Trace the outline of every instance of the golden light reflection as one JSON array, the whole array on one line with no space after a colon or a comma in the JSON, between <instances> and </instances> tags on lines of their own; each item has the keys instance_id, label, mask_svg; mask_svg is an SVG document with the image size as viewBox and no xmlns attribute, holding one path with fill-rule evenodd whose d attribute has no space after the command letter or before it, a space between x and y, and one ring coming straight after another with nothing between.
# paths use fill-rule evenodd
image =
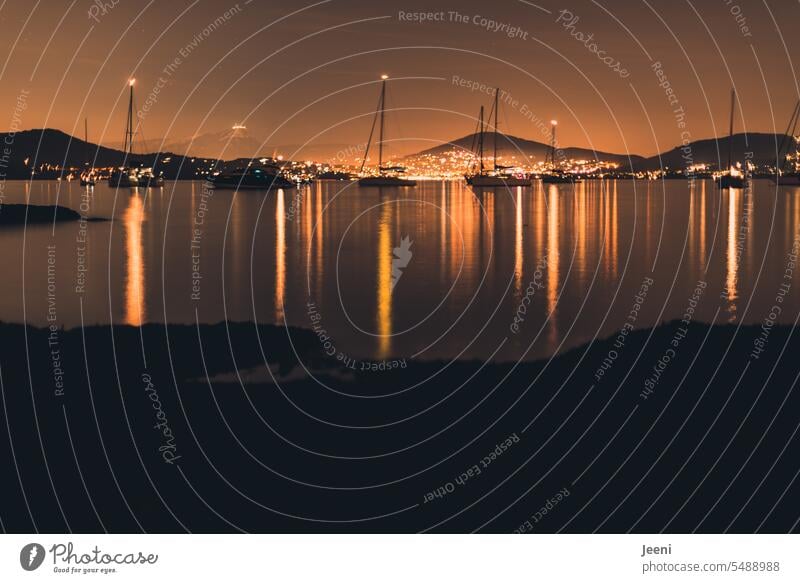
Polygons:
<instances>
[{"instance_id":1,"label":"golden light reflection","mask_svg":"<svg viewBox=\"0 0 800 583\"><path fill-rule=\"evenodd\" d=\"M470 249L467 245L476 243L462 238L464 225L466 221L464 216L466 212L464 201L464 193L465 187L459 184L451 193L450 197L449 210L453 222L448 227L448 237L449 241L447 255L448 260L447 265L447 281L453 281L458 271L461 261L467 262L470 254ZM452 251L458 249L463 253L460 256ZM465 284L468 282L464 279Z\"/></svg>"},{"instance_id":2,"label":"golden light reflection","mask_svg":"<svg viewBox=\"0 0 800 583\"><path fill-rule=\"evenodd\" d=\"M695 264L698 259L695 248L695 232L697 228L696 192L694 188L690 187L689 198L688 236L688 260L690 268L694 274L696 268Z\"/></svg>"},{"instance_id":3,"label":"golden light reflection","mask_svg":"<svg viewBox=\"0 0 800 583\"><path fill-rule=\"evenodd\" d=\"M276 323L281 324L285 322L285 311L284 307L286 278L286 229L285 196L284 189L279 189L277 193L276 211L275 215L276 233L276 262L275 285L275 295L274 299L275 309L275 319Z\"/></svg>"},{"instance_id":4,"label":"golden light reflection","mask_svg":"<svg viewBox=\"0 0 800 583\"><path fill-rule=\"evenodd\" d=\"M791 196L791 199L793 207L793 215L794 219L793 222L792 235L789 240L794 241L794 237L796 237L800 228L800 200L798 200L798 193L797 189L793 189ZM793 270L792 278L793 284L797 279L799 270Z\"/></svg>"},{"instance_id":5,"label":"golden light reflection","mask_svg":"<svg viewBox=\"0 0 800 583\"><path fill-rule=\"evenodd\" d=\"M753 237L755 236L756 224L753 220L753 200L752 196L753 192L751 187L747 187L742 192L740 216L740 223L744 230L744 238L746 242L740 239L739 246L744 245L744 249L740 249L739 268L741 271L741 254L746 253L747 266L752 266L754 262L753 255L754 250Z\"/></svg>"},{"instance_id":6,"label":"golden light reflection","mask_svg":"<svg viewBox=\"0 0 800 583\"><path fill-rule=\"evenodd\" d=\"M522 287L523 264L524 260L523 251L523 215L522 206L523 202L522 195L522 187L517 187L515 203L516 208L515 229L515 260L514 277L515 289L517 296L521 295Z\"/></svg>"},{"instance_id":7,"label":"golden light reflection","mask_svg":"<svg viewBox=\"0 0 800 583\"><path fill-rule=\"evenodd\" d=\"M577 247L575 272L581 285L585 285L588 276L587 269L587 264L588 242L587 231L589 227L588 222L587 200L588 196L586 182L581 182L576 185L575 196L573 200L574 206L576 247Z\"/></svg>"},{"instance_id":8,"label":"golden light reflection","mask_svg":"<svg viewBox=\"0 0 800 583\"><path fill-rule=\"evenodd\" d=\"M730 314L729 321L736 321L736 305L735 301L738 297L737 290L738 273L737 236L737 214L738 190L734 189L728 189L728 213L727 236L727 263L726 286L726 294L729 305L728 310Z\"/></svg>"},{"instance_id":9,"label":"golden light reflection","mask_svg":"<svg viewBox=\"0 0 800 583\"><path fill-rule=\"evenodd\" d=\"M440 223L439 228L440 247L438 261L439 259L439 267L440 285L444 285L447 280L447 274L444 265L448 254L447 235L447 230L450 222L447 219L448 213L447 196L450 186L448 182L443 182L442 185L439 206ZM449 252L455 256L455 250L450 248Z\"/></svg>"},{"instance_id":10,"label":"golden light reflection","mask_svg":"<svg viewBox=\"0 0 800 583\"><path fill-rule=\"evenodd\" d=\"M544 239L546 212L545 197L541 184L537 181L535 188L534 196L535 216L535 257L542 257L546 255L546 251L544 247Z\"/></svg>"},{"instance_id":11,"label":"golden light reflection","mask_svg":"<svg viewBox=\"0 0 800 583\"><path fill-rule=\"evenodd\" d=\"M230 245L226 244L226 267L231 270L229 281L233 292L237 294L243 283L250 277L249 244L248 238L250 230L246 229L248 206L244 197L234 192L231 199L231 219L229 223L229 235Z\"/></svg>"},{"instance_id":12,"label":"golden light reflection","mask_svg":"<svg viewBox=\"0 0 800 583\"><path fill-rule=\"evenodd\" d=\"M613 198L612 213L611 236L612 245L611 260L612 276L613 280L616 280L618 276L618 267L619 251L618 247L619 235L618 210L618 202L617 181L613 180Z\"/></svg>"},{"instance_id":13,"label":"golden light reflection","mask_svg":"<svg viewBox=\"0 0 800 583\"><path fill-rule=\"evenodd\" d=\"M560 259L559 244L559 215L560 195L558 189L555 185L550 185L548 189L547 208L547 254L548 258L547 271L547 297L548 311L550 318L550 333L551 343L556 341L558 334L556 312L558 300Z\"/></svg>"},{"instance_id":14,"label":"golden light reflection","mask_svg":"<svg viewBox=\"0 0 800 583\"><path fill-rule=\"evenodd\" d=\"M702 263L703 269L707 269L706 244L706 231L707 227L706 204L706 181L701 181L700 203L699 244L699 252Z\"/></svg>"},{"instance_id":15,"label":"golden light reflection","mask_svg":"<svg viewBox=\"0 0 800 583\"><path fill-rule=\"evenodd\" d=\"M652 233L653 226L652 222L653 212L653 190L651 181L647 181L646 215L645 233ZM652 250L651 237L647 236L645 237L646 245L646 254L649 258L652 256Z\"/></svg>"},{"instance_id":16,"label":"golden light reflection","mask_svg":"<svg viewBox=\"0 0 800 583\"><path fill-rule=\"evenodd\" d=\"M490 269L491 265L486 265L484 249L490 250L491 242L486 245L487 232L493 233L493 197L461 184L450 198L450 211L455 223L450 229L450 246L449 283L458 278L461 290L473 290L478 284L480 269L467 269L467 266L486 266L486 270Z\"/></svg>"},{"instance_id":17,"label":"golden light reflection","mask_svg":"<svg viewBox=\"0 0 800 583\"><path fill-rule=\"evenodd\" d=\"M315 206L314 228L315 232L315 264L314 275L316 279L316 286L315 291L318 298L322 296L322 287L324 268L323 258L324 256L323 242L324 230L324 220L323 193L321 185L317 183Z\"/></svg>"},{"instance_id":18,"label":"golden light reflection","mask_svg":"<svg viewBox=\"0 0 800 583\"><path fill-rule=\"evenodd\" d=\"M378 357L382 359L388 358L391 353L392 315L392 270L393 248L392 237L393 205L391 203L382 205L378 229L377 300Z\"/></svg>"},{"instance_id":19,"label":"golden light reflection","mask_svg":"<svg viewBox=\"0 0 800 583\"><path fill-rule=\"evenodd\" d=\"M143 200L137 195L133 195L123 216L123 222L126 235L125 251L126 255L125 300L125 311L123 322L128 325L135 326L140 326L144 323L146 316L146 310L144 293L145 285L144 254L142 238L142 228L144 217L144 207Z\"/></svg>"},{"instance_id":20,"label":"golden light reflection","mask_svg":"<svg viewBox=\"0 0 800 583\"><path fill-rule=\"evenodd\" d=\"M311 274L312 248L313 243L312 239L313 227L311 207L315 194L321 187L318 181L313 187L309 189L303 202L299 209L299 234L301 242L301 248L304 272L308 278ZM310 279L306 282L309 287L307 291L311 293L310 287L311 283Z\"/></svg>"},{"instance_id":21,"label":"golden light reflection","mask_svg":"<svg viewBox=\"0 0 800 583\"><path fill-rule=\"evenodd\" d=\"M602 196L603 232L603 259L604 271L608 279L611 269L612 257L612 246L611 239L612 235L611 214L611 206L610 187L607 184L603 189Z\"/></svg>"}]
</instances>

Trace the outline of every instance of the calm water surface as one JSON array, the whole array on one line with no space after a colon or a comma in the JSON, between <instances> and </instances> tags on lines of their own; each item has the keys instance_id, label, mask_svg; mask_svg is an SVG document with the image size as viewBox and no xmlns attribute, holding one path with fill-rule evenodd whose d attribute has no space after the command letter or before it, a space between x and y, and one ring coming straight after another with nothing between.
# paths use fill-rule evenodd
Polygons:
<instances>
[{"instance_id":1,"label":"calm water surface","mask_svg":"<svg viewBox=\"0 0 800 583\"><path fill-rule=\"evenodd\" d=\"M787 262L800 228L800 189L756 181L752 192L717 190L710 181L698 181L691 189L686 182L589 181L576 185L535 185L530 188L476 192L459 182L429 181L411 189L360 189L350 182L324 182L276 193L205 191L202 183L178 182L156 190L116 190L101 182L89 198L76 182L7 182L3 203L59 204L100 217L114 220L0 229L3 273L0 320L71 327L101 323L140 325L147 322L214 323L225 319L324 329L333 350L353 358L387 359L396 357L530 359L551 355L618 330L628 321L640 328L684 316L699 281L707 285L695 306L694 319L710 322L760 322L778 305L780 322L793 323L800 307L800 271ZM782 302L776 301L783 282L792 285Z\"/></svg>"}]
</instances>

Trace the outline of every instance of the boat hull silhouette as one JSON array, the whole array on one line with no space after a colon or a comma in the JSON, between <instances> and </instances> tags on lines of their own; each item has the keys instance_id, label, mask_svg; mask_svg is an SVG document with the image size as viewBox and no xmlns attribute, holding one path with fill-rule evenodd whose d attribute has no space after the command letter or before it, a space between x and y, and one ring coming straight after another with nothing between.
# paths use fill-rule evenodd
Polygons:
<instances>
[{"instance_id":1,"label":"boat hull silhouette","mask_svg":"<svg viewBox=\"0 0 800 583\"><path fill-rule=\"evenodd\" d=\"M743 189L746 185L746 179L742 176L736 176L728 174L720 176L716 179L716 183L719 188L726 188Z\"/></svg>"},{"instance_id":2,"label":"boat hull silhouette","mask_svg":"<svg viewBox=\"0 0 800 583\"><path fill-rule=\"evenodd\" d=\"M218 189L251 190L265 190L286 189L295 187L295 184L276 174L254 171L246 174L237 173L227 174L220 174L207 180L211 187Z\"/></svg>"},{"instance_id":3,"label":"boat hull silhouette","mask_svg":"<svg viewBox=\"0 0 800 583\"><path fill-rule=\"evenodd\" d=\"M372 187L393 186L410 187L416 185L416 181L400 177L386 176L379 176L375 177L365 177L358 180L358 185L364 187Z\"/></svg>"},{"instance_id":4,"label":"boat hull silhouette","mask_svg":"<svg viewBox=\"0 0 800 583\"><path fill-rule=\"evenodd\" d=\"M139 185L139 181L136 175L127 171L116 171L111 174L108 182L110 187L119 187L123 188L130 187L135 187Z\"/></svg>"},{"instance_id":5,"label":"boat hull silhouette","mask_svg":"<svg viewBox=\"0 0 800 583\"><path fill-rule=\"evenodd\" d=\"M466 176L467 185L481 187L506 187L531 186L531 180L526 177L503 176L481 175Z\"/></svg>"},{"instance_id":6,"label":"boat hull silhouette","mask_svg":"<svg viewBox=\"0 0 800 583\"><path fill-rule=\"evenodd\" d=\"M564 184L577 182L574 177L558 174L543 174L541 177L542 182L545 184Z\"/></svg>"}]
</instances>

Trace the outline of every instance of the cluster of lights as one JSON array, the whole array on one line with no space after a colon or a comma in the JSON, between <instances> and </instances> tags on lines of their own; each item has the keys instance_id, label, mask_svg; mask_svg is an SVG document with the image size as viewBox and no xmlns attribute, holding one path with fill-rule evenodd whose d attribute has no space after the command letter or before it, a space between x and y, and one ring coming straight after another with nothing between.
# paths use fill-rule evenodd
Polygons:
<instances>
[{"instance_id":1,"label":"cluster of lights","mask_svg":"<svg viewBox=\"0 0 800 583\"><path fill-rule=\"evenodd\" d=\"M416 155L403 161L413 175L435 178L449 178L462 176L475 168L476 160L474 153L454 148L441 153ZM619 168L619 163L595 160L579 159L560 160L557 165L557 169L562 172L585 175L609 174L617 172ZM551 167L542 160L534 160L523 155L498 156L496 165L506 167L511 174L530 174L539 175L549 171ZM484 164L487 169L494 166L494 158L490 156L484 158Z\"/></svg>"}]
</instances>

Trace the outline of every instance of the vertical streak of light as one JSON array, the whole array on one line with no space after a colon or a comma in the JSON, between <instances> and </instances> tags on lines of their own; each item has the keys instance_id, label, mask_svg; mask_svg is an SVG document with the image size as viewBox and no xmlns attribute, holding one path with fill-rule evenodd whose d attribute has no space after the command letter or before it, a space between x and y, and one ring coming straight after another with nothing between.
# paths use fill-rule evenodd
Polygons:
<instances>
[{"instance_id":1,"label":"vertical streak of light","mask_svg":"<svg viewBox=\"0 0 800 583\"><path fill-rule=\"evenodd\" d=\"M393 251L391 227L392 223L392 203L382 205L378 229L377 298L377 312L376 317L379 338L378 359L384 359L389 357L391 349L392 319L392 267Z\"/></svg>"},{"instance_id":2,"label":"vertical streak of light","mask_svg":"<svg viewBox=\"0 0 800 583\"><path fill-rule=\"evenodd\" d=\"M324 256L324 230L323 195L322 186L318 181L315 204L315 217L314 221L315 235L315 248L314 253L315 267L314 271L315 283L315 291L316 297L321 301L324 273L324 264L323 260Z\"/></svg>"},{"instance_id":3,"label":"vertical streak of light","mask_svg":"<svg viewBox=\"0 0 800 583\"><path fill-rule=\"evenodd\" d=\"M611 270L611 256L612 252L611 235L612 237L610 219L611 215L610 208L610 186L606 185L602 194L603 198L603 233L604 241L603 245L604 253L604 270L608 280Z\"/></svg>"},{"instance_id":4,"label":"vertical streak of light","mask_svg":"<svg viewBox=\"0 0 800 583\"><path fill-rule=\"evenodd\" d=\"M618 211L618 200L617 183L616 179L613 183L613 191L612 230L612 241L613 245L612 258L612 277L615 282L618 276L618 268L619 252L618 248L619 234Z\"/></svg>"},{"instance_id":5,"label":"vertical streak of light","mask_svg":"<svg viewBox=\"0 0 800 583\"><path fill-rule=\"evenodd\" d=\"M788 193L783 199L784 208L783 209L785 234L783 239L786 241L793 241L793 224L794 220L793 207L794 196L788 196L790 194Z\"/></svg>"},{"instance_id":6,"label":"vertical streak of light","mask_svg":"<svg viewBox=\"0 0 800 583\"><path fill-rule=\"evenodd\" d=\"M305 198L299 206L301 226L302 256L306 273L310 273L312 253L312 247L313 217L310 206L313 199L310 187L305 194ZM314 186L314 191L317 192L321 186L318 180Z\"/></svg>"},{"instance_id":7,"label":"vertical streak of light","mask_svg":"<svg viewBox=\"0 0 800 583\"><path fill-rule=\"evenodd\" d=\"M645 233L649 235L645 237L646 245L646 254L648 258L653 256L652 251L652 244L651 242L652 238L649 234L653 233L652 228L653 200L652 191L653 193L652 182L648 180L647 183L646 216Z\"/></svg>"},{"instance_id":8,"label":"vertical streak of light","mask_svg":"<svg viewBox=\"0 0 800 583\"><path fill-rule=\"evenodd\" d=\"M516 200L515 241L515 268L514 273L515 289L517 296L521 295L522 285L522 275L524 258L523 255L523 235L522 188L517 186Z\"/></svg>"},{"instance_id":9,"label":"vertical streak of light","mask_svg":"<svg viewBox=\"0 0 800 583\"><path fill-rule=\"evenodd\" d=\"M460 205L459 219L460 223L460 236L452 236L454 246L463 244L464 248L464 289L474 289L477 284L478 276L482 273L486 275L486 289L492 290L493 278L491 273L492 265L488 263L487 257L491 250L493 229L492 208L493 199L488 192L479 189L474 191L468 189ZM455 272L455 264L453 270Z\"/></svg>"},{"instance_id":10,"label":"vertical streak of light","mask_svg":"<svg viewBox=\"0 0 800 583\"><path fill-rule=\"evenodd\" d=\"M559 248L559 191L555 185L549 185L548 191L547 248L548 263L547 268L547 295L548 311L550 318L550 338L552 348L556 345L558 330L556 313L558 298L560 249Z\"/></svg>"},{"instance_id":11,"label":"vertical streak of light","mask_svg":"<svg viewBox=\"0 0 800 583\"><path fill-rule=\"evenodd\" d=\"M487 283L492 287L494 283L494 269L496 262L497 253L492 251L495 240L495 192L491 190L483 194L483 203L487 226L486 233L488 236L482 238L481 259L487 262L491 256L491 263L487 263L485 268L488 274ZM465 238L472 236L471 229L465 234ZM474 220L470 221L466 221L470 226L474 225ZM477 219L482 221L483 217L478 214Z\"/></svg>"},{"instance_id":12,"label":"vertical streak of light","mask_svg":"<svg viewBox=\"0 0 800 583\"><path fill-rule=\"evenodd\" d=\"M706 236L707 222L708 222L706 214L706 181L704 180L700 182L701 193L700 191L700 222L699 226L700 230L699 239L700 240L699 245L700 246L699 253L703 268L705 271L707 268L706 245Z\"/></svg>"},{"instance_id":13,"label":"vertical streak of light","mask_svg":"<svg viewBox=\"0 0 800 583\"><path fill-rule=\"evenodd\" d=\"M231 302L232 310L241 303L247 305L250 301L249 289L245 282L254 276L248 260L249 251L252 247L249 244L256 235L255 230L245 229L247 208L245 200L238 192L233 191L230 203L231 207L230 212L231 216L229 234L230 246L226 245L225 268L231 272L226 284L233 288L231 297L238 299ZM204 195L208 187L204 185Z\"/></svg>"},{"instance_id":14,"label":"vertical streak of light","mask_svg":"<svg viewBox=\"0 0 800 583\"><path fill-rule=\"evenodd\" d=\"M793 222L792 235L789 240L791 241L790 249L794 244L795 238L799 236L798 229L800 229L800 204L798 204L798 193L797 189L793 189L791 195L791 199L793 207L793 215L794 219ZM800 270L796 269L793 272L793 284L796 279Z\"/></svg>"},{"instance_id":15,"label":"vertical streak of light","mask_svg":"<svg viewBox=\"0 0 800 583\"><path fill-rule=\"evenodd\" d=\"M277 190L277 197L275 217L276 235L276 240L275 249L276 255L275 262L276 266L275 271L275 292L274 296L275 314L275 323L282 324L285 320L285 310L284 306L286 278L286 240L285 223L286 219L285 208L285 194L283 189Z\"/></svg>"},{"instance_id":16,"label":"vertical streak of light","mask_svg":"<svg viewBox=\"0 0 800 583\"><path fill-rule=\"evenodd\" d=\"M734 189L727 189L728 196L727 261L726 292L729 303L728 311L731 314L730 321L734 321L736 309L738 268L737 247L737 204L738 192Z\"/></svg>"},{"instance_id":17,"label":"vertical streak of light","mask_svg":"<svg viewBox=\"0 0 800 583\"><path fill-rule=\"evenodd\" d=\"M689 188L689 214L687 226L688 230L688 243L687 241L689 267L693 277L696 272L697 254L695 247L695 231L697 227L696 223L697 221L696 201L697 193L693 186Z\"/></svg>"},{"instance_id":18,"label":"vertical streak of light","mask_svg":"<svg viewBox=\"0 0 800 583\"><path fill-rule=\"evenodd\" d=\"M447 201L447 194L450 187L448 183L443 183L441 191L439 215L440 213L439 237L440 241L439 264L440 281L443 286L447 280L447 274L444 267L448 260L448 253L453 254L455 250L447 245L447 233L448 223L447 218L448 214Z\"/></svg>"},{"instance_id":19,"label":"vertical streak of light","mask_svg":"<svg viewBox=\"0 0 800 583\"><path fill-rule=\"evenodd\" d=\"M448 281L453 281L458 271L459 259L451 250L458 249L462 249L462 258L465 263L470 260L474 260L474 256L470 256L467 244L474 244L473 240L462 239L463 234L466 227L465 222L464 186L460 185L450 194L449 212L455 224L451 224L448 231L449 237L448 269ZM469 281L465 279L465 283Z\"/></svg>"},{"instance_id":20,"label":"vertical streak of light","mask_svg":"<svg viewBox=\"0 0 800 583\"><path fill-rule=\"evenodd\" d=\"M541 183L537 182L535 188L535 240L535 256L539 258L543 257L547 254L544 248L544 236L545 230L546 208L543 189Z\"/></svg>"},{"instance_id":21,"label":"vertical streak of light","mask_svg":"<svg viewBox=\"0 0 800 583\"><path fill-rule=\"evenodd\" d=\"M577 242L577 246L576 269L582 288L585 283L588 275L587 270L587 254L588 250L587 235L588 226L587 207L587 200L588 196L586 182L581 182L576 185L577 222L576 220Z\"/></svg>"},{"instance_id":22,"label":"vertical streak of light","mask_svg":"<svg viewBox=\"0 0 800 583\"><path fill-rule=\"evenodd\" d=\"M146 319L146 310L144 294L145 280L144 263L142 241L142 226L144 218L144 207L142 199L137 195L132 195L129 200L129 204L124 214L123 219L126 235L126 260L125 315L123 320L125 324L133 326L141 326Z\"/></svg>"},{"instance_id":23,"label":"vertical streak of light","mask_svg":"<svg viewBox=\"0 0 800 583\"><path fill-rule=\"evenodd\" d=\"M740 227L744 229L744 239L746 239L746 245L740 256L739 267L739 271L743 270L741 256L746 250L746 266L752 266L754 262L753 259L753 248L754 250L753 240L755 232L755 227L753 201L753 181L742 191L742 200L740 216ZM745 240L741 240L740 245L745 244Z\"/></svg>"}]
</instances>

